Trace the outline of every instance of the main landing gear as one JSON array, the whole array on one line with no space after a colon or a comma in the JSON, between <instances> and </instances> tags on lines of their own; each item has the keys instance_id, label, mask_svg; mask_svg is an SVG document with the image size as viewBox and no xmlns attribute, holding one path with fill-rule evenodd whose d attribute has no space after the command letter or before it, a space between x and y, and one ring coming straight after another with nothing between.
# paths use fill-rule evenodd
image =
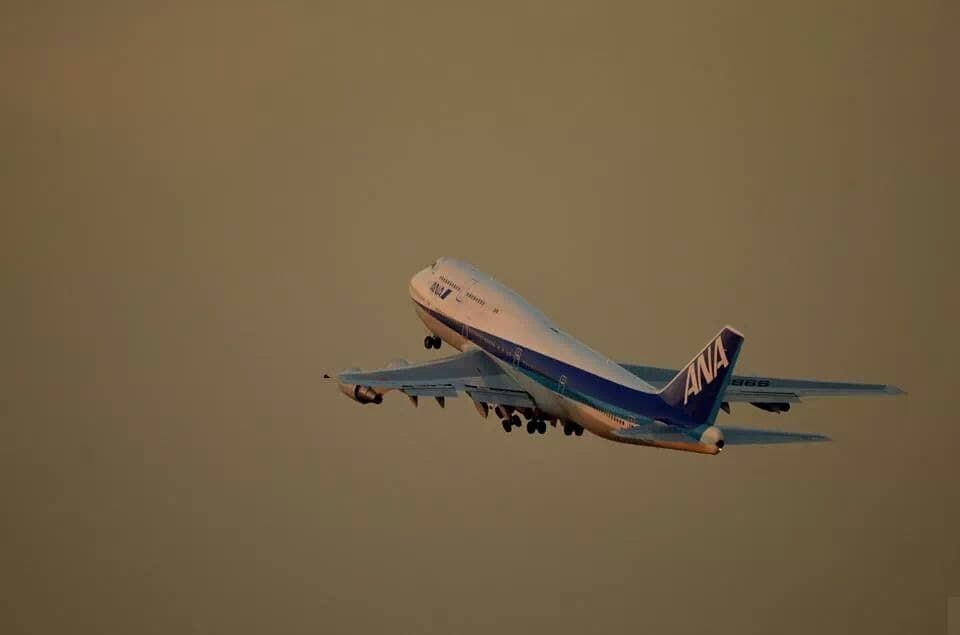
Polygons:
<instances>
[{"instance_id":1,"label":"main landing gear","mask_svg":"<svg viewBox=\"0 0 960 635\"><path fill-rule=\"evenodd\" d=\"M577 436L582 436L584 430L583 427L576 423L572 422L564 422L563 429L564 435L569 436L574 433Z\"/></svg>"},{"instance_id":2,"label":"main landing gear","mask_svg":"<svg viewBox=\"0 0 960 635\"><path fill-rule=\"evenodd\" d=\"M519 416L513 413L509 418L505 418L500 422L505 432L510 432L513 427L519 427L522 425Z\"/></svg>"},{"instance_id":3,"label":"main landing gear","mask_svg":"<svg viewBox=\"0 0 960 635\"><path fill-rule=\"evenodd\" d=\"M513 428L522 426L522 421L516 412L510 412L513 408L501 406L495 406L494 411L501 419L501 424L505 432L511 432ZM528 434L545 434L547 429L547 420L539 412L523 413L527 419L525 428ZM565 436L582 436L584 430L582 426L573 422L560 420ZM550 418L551 425L557 426L557 420Z\"/></svg>"},{"instance_id":4,"label":"main landing gear","mask_svg":"<svg viewBox=\"0 0 960 635\"><path fill-rule=\"evenodd\" d=\"M526 429L528 434L532 434L536 433L543 434L546 432L546 424L545 420L536 418L528 421L526 425Z\"/></svg>"},{"instance_id":5,"label":"main landing gear","mask_svg":"<svg viewBox=\"0 0 960 635\"><path fill-rule=\"evenodd\" d=\"M442 341L440 337L436 336L431 336L429 335L424 338L424 346L427 350L432 348L437 349L441 348Z\"/></svg>"},{"instance_id":6,"label":"main landing gear","mask_svg":"<svg viewBox=\"0 0 960 635\"><path fill-rule=\"evenodd\" d=\"M547 427L547 422L543 419L531 419L526 422L526 430L528 434L545 434ZM501 419L501 424L505 432L511 432L514 427L520 428L523 425L519 416L514 414L507 418Z\"/></svg>"}]
</instances>

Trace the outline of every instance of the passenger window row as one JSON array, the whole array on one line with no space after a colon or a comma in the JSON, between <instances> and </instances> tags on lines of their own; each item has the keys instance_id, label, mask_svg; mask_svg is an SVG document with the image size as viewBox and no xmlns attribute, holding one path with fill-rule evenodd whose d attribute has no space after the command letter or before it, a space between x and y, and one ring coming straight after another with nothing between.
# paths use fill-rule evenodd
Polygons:
<instances>
[{"instance_id":1,"label":"passenger window row","mask_svg":"<svg viewBox=\"0 0 960 635\"><path fill-rule=\"evenodd\" d=\"M485 300L469 292L467 292L466 296L470 299L476 302L482 306L485 305Z\"/></svg>"},{"instance_id":2,"label":"passenger window row","mask_svg":"<svg viewBox=\"0 0 960 635\"><path fill-rule=\"evenodd\" d=\"M451 280L442 275L439 276L441 281L448 285L450 287L458 291L458 293L461 289L461 287Z\"/></svg>"}]
</instances>

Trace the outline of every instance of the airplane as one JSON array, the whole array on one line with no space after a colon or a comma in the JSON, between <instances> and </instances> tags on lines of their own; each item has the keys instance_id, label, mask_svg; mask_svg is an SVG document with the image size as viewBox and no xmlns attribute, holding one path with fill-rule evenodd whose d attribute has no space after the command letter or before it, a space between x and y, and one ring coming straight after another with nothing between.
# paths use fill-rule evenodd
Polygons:
<instances>
[{"instance_id":1,"label":"airplane","mask_svg":"<svg viewBox=\"0 0 960 635\"><path fill-rule=\"evenodd\" d=\"M334 379L343 393L360 404L380 404L389 391L403 392L416 407L420 397L433 397L442 408L446 399L465 392L483 418L494 412L506 433L525 424L528 434L545 434L548 423L568 436L582 436L584 430L610 441L715 455L727 446L829 441L825 435L715 425L719 410L730 413L730 403L745 402L770 413L784 413L804 397L904 394L897 386L733 375L744 338L735 328L726 325L685 367L678 369L615 362L574 338L514 291L468 263L444 256L411 277L408 290L415 312L429 331L423 342L426 349L439 349L444 342L460 352L444 358L418 363L398 358L379 370L365 371L354 368L338 373Z\"/></svg>"}]
</instances>

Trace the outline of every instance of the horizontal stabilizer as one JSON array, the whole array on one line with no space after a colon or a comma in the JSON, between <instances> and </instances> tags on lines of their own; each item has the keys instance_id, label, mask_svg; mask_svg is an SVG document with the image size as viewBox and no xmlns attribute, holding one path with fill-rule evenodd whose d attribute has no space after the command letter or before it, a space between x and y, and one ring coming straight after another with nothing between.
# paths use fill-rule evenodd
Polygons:
<instances>
[{"instance_id":1,"label":"horizontal stabilizer","mask_svg":"<svg viewBox=\"0 0 960 635\"><path fill-rule=\"evenodd\" d=\"M720 426L724 436L726 446L741 445L769 445L774 444L797 443L826 442L832 440L827 436L814 433L792 432L735 427Z\"/></svg>"}]
</instances>

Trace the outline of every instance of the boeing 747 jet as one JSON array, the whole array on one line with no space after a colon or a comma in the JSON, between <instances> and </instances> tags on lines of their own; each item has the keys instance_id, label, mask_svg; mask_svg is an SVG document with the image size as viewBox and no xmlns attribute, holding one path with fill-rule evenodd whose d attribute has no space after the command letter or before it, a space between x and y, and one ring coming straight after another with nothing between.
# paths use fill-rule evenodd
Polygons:
<instances>
[{"instance_id":1,"label":"boeing 747 jet","mask_svg":"<svg viewBox=\"0 0 960 635\"><path fill-rule=\"evenodd\" d=\"M417 314L429 332L424 341L426 349L439 349L444 341L459 353L422 364L399 359L376 371L346 370L335 377L341 392L361 404L380 404L388 391L402 391L416 407L420 397L434 398L442 408L446 399L466 392L483 418L494 412L506 433L525 424L528 434L545 434L548 423L568 435L582 436L584 430L611 441L715 455L729 445L807 442L828 440L822 435L715 425L719 409L729 413L732 402L745 402L772 413L786 412L803 397L900 394L904 391L889 385L805 380L733 375L744 338L734 327L725 327L681 370L614 362L575 339L516 293L468 263L443 257L411 278L408 291Z\"/></svg>"}]
</instances>

